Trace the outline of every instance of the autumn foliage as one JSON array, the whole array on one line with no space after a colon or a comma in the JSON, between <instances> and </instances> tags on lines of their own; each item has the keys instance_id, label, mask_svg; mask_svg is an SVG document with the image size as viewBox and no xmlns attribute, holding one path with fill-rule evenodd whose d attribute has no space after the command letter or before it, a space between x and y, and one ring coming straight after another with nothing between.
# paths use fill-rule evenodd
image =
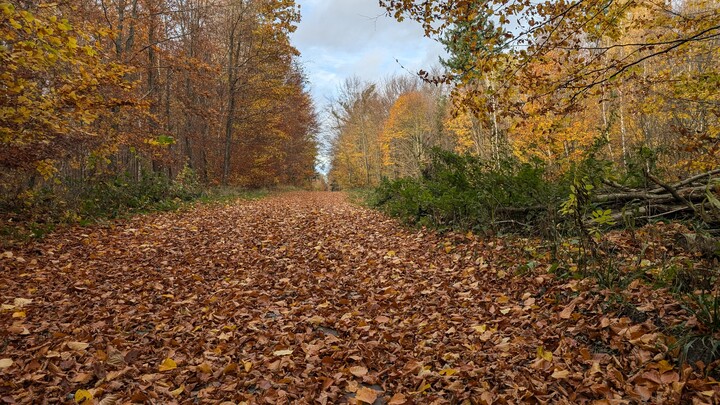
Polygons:
<instances>
[{"instance_id":1,"label":"autumn foliage","mask_svg":"<svg viewBox=\"0 0 720 405\"><path fill-rule=\"evenodd\" d=\"M116 181L135 183L147 177L160 178L172 182L186 167L204 185L221 184L258 187L282 184L306 185L315 175L317 121L296 50L289 44L289 37L300 17L293 1L243 0L212 1L116 0L42 3L15 1L0 3L0 81L0 128L3 204L36 204L41 193L66 202L98 184Z\"/></svg>"}]
</instances>

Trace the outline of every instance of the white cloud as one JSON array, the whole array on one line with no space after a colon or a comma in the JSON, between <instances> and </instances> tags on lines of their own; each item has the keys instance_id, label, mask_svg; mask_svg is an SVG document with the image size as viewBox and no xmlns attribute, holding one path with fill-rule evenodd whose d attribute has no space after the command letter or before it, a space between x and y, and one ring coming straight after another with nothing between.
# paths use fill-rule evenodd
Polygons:
<instances>
[{"instance_id":1,"label":"white cloud","mask_svg":"<svg viewBox=\"0 0 720 405\"><path fill-rule=\"evenodd\" d=\"M300 52L312 86L313 97L320 108L328 98L333 98L338 87L347 77L356 76L366 80L378 81L392 74L407 73L402 66L411 72L429 68L437 64L438 56L443 54L442 46L436 42L424 37L419 25L410 21L400 23L384 15L384 9L380 8L376 0L297 0L301 7L303 19L293 37L293 42Z\"/></svg>"}]
</instances>

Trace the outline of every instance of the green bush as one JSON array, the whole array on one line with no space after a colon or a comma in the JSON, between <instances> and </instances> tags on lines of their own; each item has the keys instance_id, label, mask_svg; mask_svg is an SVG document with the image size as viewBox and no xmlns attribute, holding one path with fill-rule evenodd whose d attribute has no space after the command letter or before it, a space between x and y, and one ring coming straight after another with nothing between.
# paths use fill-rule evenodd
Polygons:
<instances>
[{"instance_id":1,"label":"green bush","mask_svg":"<svg viewBox=\"0 0 720 405\"><path fill-rule=\"evenodd\" d=\"M412 224L427 225L447 229L473 229L482 230L515 227L529 227L541 223L554 214L568 191L567 180L548 181L544 165L538 161L524 163L512 158L507 158L497 164L491 163L470 155L460 155L447 151L433 150L431 162L418 179L408 178L392 180L384 180L376 190L371 203L392 215Z\"/></svg>"}]
</instances>

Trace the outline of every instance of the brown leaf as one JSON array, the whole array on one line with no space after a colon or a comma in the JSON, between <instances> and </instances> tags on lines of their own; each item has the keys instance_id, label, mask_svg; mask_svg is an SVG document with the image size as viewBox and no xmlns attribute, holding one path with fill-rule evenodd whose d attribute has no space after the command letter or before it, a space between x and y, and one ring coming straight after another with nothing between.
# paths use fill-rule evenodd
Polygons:
<instances>
[{"instance_id":1,"label":"brown leaf","mask_svg":"<svg viewBox=\"0 0 720 405\"><path fill-rule=\"evenodd\" d=\"M358 366L354 366L349 368L350 373L357 377L362 377L368 374L368 370L366 367Z\"/></svg>"},{"instance_id":2,"label":"brown leaf","mask_svg":"<svg viewBox=\"0 0 720 405\"><path fill-rule=\"evenodd\" d=\"M75 351L81 351L86 349L90 346L89 345L88 343L80 342L67 342L67 347Z\"/></svg>"},{"instance_id":3,"label":"brown leaf","mask_svg":"<svg viewBox=\"0 0 720 405\"><path fill-rule=\"evenodd\" d=\"M356 393L355 398L360 401L370 404L374 403L378 396L378 392L370 388L362 387Z\"/></svg>"},{"instance_id":4,"label":"brown leaf","mask_svg":"<svg viewBox=\"0 0 720 405\"><path fill-rule=\"evenodd\" d=\"M406 399L405 395L404 395L400 393L395 393L388 403L388 405L400 405L405 404L407 400Z\"/></svg>"},{"instance_id":5,"label":"brown leaf","mask_svg":"<svg viewBox=\"0 0 720 405\"><path fill-rule=\"evenodd\" d=\"M560 312L559 317L562 319L570 319L572 315L572 314L576 307L576 304L577 303L573 302L568 305Z\"/></svg>"}]
</instances>

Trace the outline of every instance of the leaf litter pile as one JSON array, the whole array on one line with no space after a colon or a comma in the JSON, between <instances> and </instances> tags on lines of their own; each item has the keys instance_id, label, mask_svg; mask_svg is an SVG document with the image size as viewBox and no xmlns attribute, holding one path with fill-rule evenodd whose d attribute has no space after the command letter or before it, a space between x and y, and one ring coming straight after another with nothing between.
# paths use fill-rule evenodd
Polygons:
<instances>
[{"instance_id":1,"label":"leaf litter pile","mask_svg":"<svg viewBox=\"0 0 720 405\"><path fill-rule=\"evenodd\" d=\"M32 245L2 254L0 286L2 333L0 345L0 403L150 403L161 404L346 403L393 404L438 403L506 404L519 403L712 403L720 398L720 386L696 364L680 367L672 354L666 328L690 317L667 293L634 281L624 293L632 298L633 311L607 311L608 292L600 291L593 281L562 278L549 273L549 257L537 254L532 266L521 266L529 252L528 239L482 239L469 234L438 234L405 228L382 214L351 204L340 193L286 193L259 201L195 207L192 211L143 216L106 226L65 230Z\"/></svg>"}]
</instances>

